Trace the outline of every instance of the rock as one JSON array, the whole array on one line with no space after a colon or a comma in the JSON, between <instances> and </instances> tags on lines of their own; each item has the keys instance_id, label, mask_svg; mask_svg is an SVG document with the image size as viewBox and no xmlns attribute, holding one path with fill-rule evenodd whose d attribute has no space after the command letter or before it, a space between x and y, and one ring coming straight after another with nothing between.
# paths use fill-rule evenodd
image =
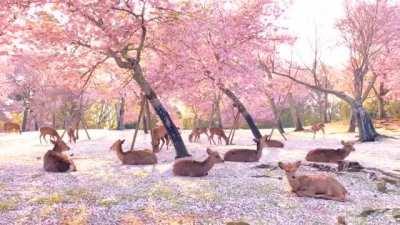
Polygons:
<instances>
[{"instance_id":1,"label":"rock","mask_svg":"<svg viewBox=\"0 0 400 225\"><path fill-rule=\"evenodd\" d=\"M364 167L359 163L355 161L339 161L338 164L338 171L358 172L360 172Z\"/></svg>"}]
</instances>

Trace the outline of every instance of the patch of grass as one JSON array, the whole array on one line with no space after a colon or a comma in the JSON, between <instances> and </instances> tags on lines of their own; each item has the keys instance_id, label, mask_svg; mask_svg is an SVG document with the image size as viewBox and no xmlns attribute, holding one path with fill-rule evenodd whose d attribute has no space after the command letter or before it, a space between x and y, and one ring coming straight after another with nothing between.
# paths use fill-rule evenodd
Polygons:
<instances>
[{"instance_id":1,"label":"patch of grass","mask_svg":"<svg viewBox=\"0 0 400 225\"><path fill-rule=\"evenodd\" d=\"M5 212L10 211L16 209L17 205L17 201L14 199L10 200L5 200L1 201L0 199L0 212Z\"/></svg>"},{"instance_id":2,"label":"patch of grass","mask_svg":"<svg viewBox=\"0 0 400 225\"><path fill-rule=\"evenodd\" d=\"M163 198L168 200L169 199L173 199L175 196L173 190L164 183L160 182L160 183L154 185L149 191L149 195L152 197L158 197Z\"/></svg>"},{"instance_id":3,"label":"patch of grass","mask_svg":"<svg viewBox=\"0 0 400 225\"><path fill-rule=\"evenodd\" d=\"M72 209L64 209L61 213L60 225L85 225L89 224L88 219L88 212L87 208L83 205L80 206L80 207Z\"/></svg>"},{"instance_id":4,"label":"patch of grass","mask_svg":"<svg viewBox=\"0 0 400 225\"><path fill-rule=\"evenodd\" d=\"M51 206L51 205L58 204L64 201L64 197L61 194L57 193L53 193L46 196L36 197L38 198L33 199L32 202L39 204Z\"/></svg>"},{"instance_id":5,"label":"patch of grass","mask_svg":"<svg viewBox=\"0 0 400 225\"><path fill-rule=\"evenodd\" d=\"M94 202L97 200L97 196L90 190L83 188L74 188L65 191L66 199L69 202L74 202L85 201Z\"/></svg>"},{"instance_id":6,"label":"patch of grass","mask_svg":"<svg viewBox=\"0 0 400 225\"><path fill-rule=\"evenodd\" d=\"M111 198L104 198L106 199L102 199L98 201L98 204L103 207L110 207L110 206L119 204L119 201L117 199Z\"/></svg>"}]
</instances>

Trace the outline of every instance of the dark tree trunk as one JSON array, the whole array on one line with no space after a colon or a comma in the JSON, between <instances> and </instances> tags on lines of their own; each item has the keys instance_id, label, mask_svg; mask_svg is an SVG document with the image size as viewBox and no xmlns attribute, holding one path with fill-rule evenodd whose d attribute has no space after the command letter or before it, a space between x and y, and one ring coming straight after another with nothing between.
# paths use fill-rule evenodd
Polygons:
<instances>
[{"instance_id":1,"label":"dark tree trunk","mask_svg":"<svg viewBox=\"0 0 400 225\"><path fill-rule=\"evenodd\" d=\"M148 123L149 125L149 119L146 114L144 115L143 116L143 130L145 134L148 134L149 132Z\"/></svg>"},{"instance_id":2,"label":"dark tree trunk","mask_svg":"<svg viewBox=\"0 0 400 225\"><path fill-rule=\"evenodd\" d=\"M22 121L21 130L23 131L27 131L28 129L27 124L28 126L28 120L30 109L28 108L24 108Z\"/></svg>"},{"instance_id":3,"label":"dark tree trunk","mask_svg":"<svg viewBox=\"0 0 400 225\"><path fill-rule=\"evenodd\" d=\"M293 95L290 93L289 92L288 98L290 107L290 111L292 119L293 124L295 129L294 131L303 131L304 129L299 115L298 111L294 102Z\"/></svg>"},{"instance_id":4,"label":"dark tree trunk","mask_svg":"<svg viewBox=\"0 0 400 225\"><path fill-rule=\"evenodd\" d=\"M350 113L351 114L350 119L349 125L348 132L352 133L355 132L356 126L356 121L357 121L354 113L352 109Z\"/></svg>"},{"instance_id":5,"label":"dark tree trunk","mask_svg":"<svg viewBox=\"0 0 400 225\"><path fill-rule=\"evenodd\" d=\"M269 104L271 107L274 117L278 131L282 134L284 134L285 133L282 122L280 116L280 114L273 98L273 97L268 94L266 94Z\"/></svg>"},{"instance_id":6,"label":"dark tree trunk","mask_svg":"<svg viewBox=\"0 0 400 225\"><path fill-rule=\"evenodd\" d=\"M255 124L253 119L245 107L232 91L223 87L221 84L219 87L221 91L227 95L233 102L233 106L237 108L243 117L246 121L250 128L253 135L256 139L260 139L262 137L260 132L256 125Z\"/></svg>"},{"instance_id":7,"label":"dark tree trunk","mask_svg":"<svg viewBox=\"0 0 400 225\"><path fill-rule=\"evenodd\" d=\"M145 79L141 68L139 64L134 64L133 69L133 79L137 82L141 89L145 94L146 98L148 99L154 110L159 117L166 129L174 145L176 153L176 158L180 158L190 156L188 152L181 136L177 128L173 122L169 114L163 106L156 94L150 85Z\"/></svg>"},{"instance_id":8,"label":"dark tree trunk","mask_svg":"<svg viewBox=\"0 0 400 225\"><path fill-rule=\"evenodd\" d=\"M118 118L117 124L117 128L118 130L122 130L126 127L124 125L125 109L125 98L126 97L122 96L119 103L118 104L119 107L117 108L119 109L117 113L118 114L117 118Z\"/></svg>"},{"instance_id":9,"label":"dark tree trunk","mask_svg":"<svg viewBox=\"0 0 400 225\"><path fill-rule=\"evenodd\" d=\"M378 135L375 129L371 118L367 111L362 107L362 103L356 101L352 106L353 114L355 115L357 122L359 133L359 137L360 141L364 142L375 141L375 139Z\"/></svg>"}]
</instances>

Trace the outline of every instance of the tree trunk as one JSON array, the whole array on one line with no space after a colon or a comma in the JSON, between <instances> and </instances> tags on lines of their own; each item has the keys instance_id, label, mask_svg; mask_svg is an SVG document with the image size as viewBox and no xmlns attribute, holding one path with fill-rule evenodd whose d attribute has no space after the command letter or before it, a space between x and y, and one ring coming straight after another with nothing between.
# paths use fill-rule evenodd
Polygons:
<instances>
[{"instance_id":1,"label":"tree trunk","mask_svg":"<svg viewBox=\"0 0 400 225\"><path fill-rule=\"evenodd\" d=\"M269 104L271 107L274 117L277 127L278 130L281 134L285 133L282 122L280 116L280 115L274 100L273 97L268 94L266 94Z\"/></svg>"},{"instance_id":2,"label":"tree trunk","mask_svg":"<svg viewBox=\"0 0 400 225\"><path fill-rule=\"evenodd\" d=\"M294 131L302 131L304 130L299 114L295 104L294 101L292 93L289 93L288 97L290 109L290 111L292 119L293 125L295 129Z\"/></svg>"},{"instance_id":3,"label":"tree trunk","mask_svg":"<svg viewBox=\"0 0 400 225\"><path fill-rule=\"evenodd\" d=\"M353 110L351 110L351 112L349 113L351 113L349 125L348 132L352 133L355 132L356 124L356 118L354 112L353 114Z\"/></svg>"},{"instance_id":4,"label":"tree trunk","mask_svg":"<svg viewBox=\"0 0 400 225\"><path fill-rule=\"evenodd\" d=\"M378 119L382 119L386 118L386 113L384 107L385 103L384 96L388 93L388 89L387 91L384 86L384 82L380 82L379 89L376 93L375 87L374 90L377 98L378 112Z\"/></svg>"},{"instance_id":5,"label":"tree trunk","mask_svg":"<svg viewBox=\"0 0 400 225\"><path fill-rule=\"evenodd\" d=\"M221 85L219 85L219 89L227 96L233 101L233 106L237 108L243 117L246 121L249 126L254 137L254 138L259 139L262 137L260 132L256 125L255 124L253 119L245 107L242 103L236 96L233 92L228 89L225 88Z\"/></svg>"},{"instance_id":6,"label":"tree trunk","mask_svg":"<svg viewBox=\"0 0 400 225\"><path fill-rule=\"evenodd\" d=\"M117 108L117 128L118 130L122 130L126 127L124 125L125 109L125 98L123 95L120 99L120 102L116 105L119 106L115 108Z\"/></svg>"},{"instance_id":7,"label":"tree trunk","mask_svg":"<svg viewBox=\"0 0 400 225\"><path fill-rule=\"evenodd\" d=\"M23 131L27 131L27 130L28 126L27 128L29 114L30 110L29 108L24 108L22 121L21 130Z\"/></svg>"},{"instance_id":8,"label":"tree trunk","mask_svg":"<svg viewBox=\"0 0 400 225\"><path fill-rule=\"evenodd\" d=\"M359 137L360 141L364 142L375 141L375 139L378 135L375 129L372 121L370 116L366 110L362 107L362 105L361 101L356 101L352 106L353 114L355 115L357 122L359 133Z\"/></svg>"},{"instance_id":9,"label":"tree trunk","mask_svg":"<svg viewBox=\"0 0 400 225\"><path fill-rule=\"evenodd\" d=\"M162 122L166 129L174 145L176 153L176 158L180 158L184 157L191 156L188 152L181 136L177 128L171 119L169 114L163 106L156 94L148 82L145 80L141 66L138 64L134 64L133 69L133 78L137 83L145 94L146 98L147 98Z\"/></svg>"},{"instance_id":10,"label":"tree trunk","mask_svg":"<svg viewBox=\"0 0 400 225\"><path fill-rule=\"evenodd\" d=\"M328 100L328 95L327 93L323 93L324 104L322 105L324 105L323 112L324 112L323 117L323 122L325 123L329 123L330 121L328 114L328 109L329 105Z\"/></svg>"},{"instance_id":11,"label":"tree trunk","mask_svg":"<svg viewBox=\"0 0 400 225\"><path fill-rule=\"evenodd\" d=\"M215 101L216 107L216 112L218 123L218 127L222 129L223 128L222 119L221 112L220 108L221 98L219 95L218 98L216 102Z\"/></svg>"}]
</instances>

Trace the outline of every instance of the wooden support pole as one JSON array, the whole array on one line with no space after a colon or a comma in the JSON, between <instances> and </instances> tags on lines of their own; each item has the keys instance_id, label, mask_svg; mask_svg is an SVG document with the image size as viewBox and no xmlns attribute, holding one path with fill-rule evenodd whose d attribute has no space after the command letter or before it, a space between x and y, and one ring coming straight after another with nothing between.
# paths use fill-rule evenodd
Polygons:
<instances>
[{"instance_id":1,"label":"wooden support pole","mask_svg":"<svg viewBox=\"0 0 400 225\"><path fill-rule=\"evenodd\" d=\"M140 124L142 120L144 110L145 106L144 108L145 100L145 96L142 96L141 106L140 111L137 122L136 128L133 136L133 140L132 141L130 150L132 151L134 148L135 143L138 131L139 131Z\"/></svg>"}]
</instances>

